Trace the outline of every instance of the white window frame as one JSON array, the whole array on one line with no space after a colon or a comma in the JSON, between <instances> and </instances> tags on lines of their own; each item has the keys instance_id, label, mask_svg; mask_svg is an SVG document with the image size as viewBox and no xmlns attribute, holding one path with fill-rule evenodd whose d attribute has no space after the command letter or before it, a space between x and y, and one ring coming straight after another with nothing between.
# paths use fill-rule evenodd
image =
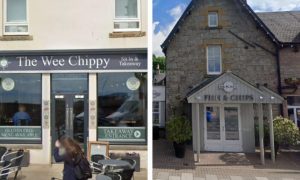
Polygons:
<instances>
[{"instance_id":1,"label":"white window frame","mask_svg":"<svg viewBox=\"0 0 300 180\"><path fill-rule=\"evenodd\" d=\"M128 32L137 31L141 31L141 14L140 16L141 12L141 0L137 0L137 12L138 10L137 15L139 17L135 18L116 18L116 0L115 0L114 13L113 28L114 30L112 31L117 32ZM121 23L123 22L138 22L139 26L139 28L131 28L119 29L115 29L114 27L115 23Z\"/></svg>"},{"instance_id":2,"label":"white window frame","mask_svg":"<svg viewBox=\"0 0 300 180\"><path fill-rule=\"evenodd\" d=\"M7 0L4 0L3 3L3 14L4 12L3 17L4 19L3 20L4 24L3 22L3 34L6 35L29 35L28 14L28 0L26 0L26 22L21 22L15 23L7 22ZM9 26L11 25L22 26L27 26L27 32L6 32L6 28L4 27Z\"/></svg>"},{"instance_id":3,"label":"white window frame","mask_svg":"<svg viewBox=\"0 0 300 180\"><path fill-rule=\"evenodd\" d=\"M300 108L299 104L298 106L294 105L289 105L287 101L287 110L292 109L294 114L294 123L298 126L297 114L295 113L297 113L297 109L300 109ZM290 95L292 96L287 96L290 97L299 97L299 95Z\"/></svg>"},{"instance_id":4,"label":"white window frame","mask_svg":"<svg viewBox=\"0 0 300 180\"><path fill-rule=\"evenodd\" d=\"M209 75L218 75L222 73L222 45L217 45L218 44L214 45L207 45L206 50L206 56L208 57L206 57L207 73ZM213 47L211 46L219 47L220 49L220 70L219 72L215 72L214 70L214 72L210 72L209 69L209 55L208 51L209 47Z\"/></svg>"},{"instance_id":5,"label":"white window frame","mask_svg":"<svg viewBox=\"0 0 300 180\"><path fill-rule=\"evenodd\" d=\"M219 17L218 12L209 12L208 15L208 27L214 28L219 26ZM211 16L216 16L216 24L215 25L211 24Z\"/></svg>"}]
</instances>

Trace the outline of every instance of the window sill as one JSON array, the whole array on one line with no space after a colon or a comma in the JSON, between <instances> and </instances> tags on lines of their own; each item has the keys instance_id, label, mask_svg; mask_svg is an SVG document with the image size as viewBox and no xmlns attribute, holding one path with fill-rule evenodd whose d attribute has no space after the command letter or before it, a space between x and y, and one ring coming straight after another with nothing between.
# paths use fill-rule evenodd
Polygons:
<instances>
[{"instance_id":1,"label":"window sill","mask_svg":"<svg viewBox=\"0 0 300 180\"><path fill-rule=\"evenodd\" d=\"M211 30L218 30L223 29L223 26L211 27L208 26L204 29Z\"/></svg>"},{"instance_id":2,"label":"window sill","mask_svg":"<svg viewBox=\"0 0 300 180\"><path fill-rule=\"evenodd\" d=\"M221 75L221 73L219 74L207 74L203 76L206 78L212 78L217 77Z\"/></svg>"},{"instance_id":3,"label":"window sill","mask_svg":"<svg viewBox=\"0 0 300 180\"><path fill-rule=\"evenodd\" d=\"M28 41L33 40L33 36L29 35L2 35L4 36L0 36L0 41Z\"/></svg>"},{"instance_id":4,"label":"window sill","mask_svg":"<svg viewBox=\"0 0 300 180\"><path fill-rule=\"evenodd\" d=\"M136 31L138 32L115 32L109 33L109 38L121 38L136 37L141 37L146 36L146 32Z\"/></svg>"},{"instance_id":5,"label":"window sill","mask_svg":"<svg viewBox=\"0 0 300 180\"><path fill-rule=\"evenodd\" d=\"M26 149L42 149L43 147L43 145L41 144L1 144L1 146L7 147L9 149L21 149L19 148Z\"/></svg>"}]
</instances>

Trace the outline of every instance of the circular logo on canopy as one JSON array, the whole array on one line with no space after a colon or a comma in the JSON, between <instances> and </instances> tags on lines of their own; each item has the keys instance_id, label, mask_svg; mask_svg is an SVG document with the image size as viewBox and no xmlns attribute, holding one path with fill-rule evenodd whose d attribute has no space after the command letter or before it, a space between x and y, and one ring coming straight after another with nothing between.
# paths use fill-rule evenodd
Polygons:
<instances>
[{"instance_id":1,"label":"circular logo on canopy","mask_svg":"<svg viewBox=\"0 0 300 180\"><path fill-rule=\"evenodd\" d=\"M136 138L140 138L141 136L141 132L137 130L134 132L135 139Z\"/></svg>"},{"instance_id":2,"label":"circular logo on canopy","mask_svg":"<svg viewBox=\"0 0 300 180\"><path fill-rule=\"evenodd\" d=\"M131 77L127 80L126 84L128 89L133 90L131 91L137 90L140 86L140 80L135 77Z\"/></svg>"},{"instance_id":3,"label":"circular logo on canopy","mask_svg":"<svg viewBox=\"0 0 300 180\"><path fill-rule=\"evenodd\" d=\"M3 69L7 67L8 65L8 61L5 59L1 59L0 61L0 65Z\"/></svg>"},{"instance_id":4,"label":"circular logo on canopy","mask_svg":"<svg viewBox=\"0 0 300 180\"><path fill-rule=\"evenodd\" d=\"M230 81L226 81L224 84L224 88L223 86L224 90L224 91L229 93L233 91L234 90L234 86L232 82Z\"/></svg>"},{"instance_id":5,"label":"circular logo on canopy","mask_svg":"<svg viewBox=\"0 0 300 180\"><path fill-rule=\"evenodd\" d=\"M14 89L15 85L15 83L13 79L9 78L4 78L6 79L3 79L1 83L2 87L5 91L10 91Z\"/></svg>"}]
</instances>

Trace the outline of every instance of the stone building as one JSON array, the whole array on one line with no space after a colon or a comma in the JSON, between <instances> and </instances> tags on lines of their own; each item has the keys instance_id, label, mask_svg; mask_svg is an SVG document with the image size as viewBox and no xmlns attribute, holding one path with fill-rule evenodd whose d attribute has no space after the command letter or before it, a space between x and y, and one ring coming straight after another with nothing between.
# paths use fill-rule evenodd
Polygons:
<instances>
[{"instance_id":1,"label":"stone building","mask_svg":"<svg viewBox=\"0 0 300 180\"><path fill-rule=\"evenodd\" d=\"M300 50L299 52L300 44L300 11L296 12L279 12L259 13L258 15L269 28L272 33L275 34L277 39L281 42L278 51L279 65L278 63L277 69L279 66L280 72L280 77L281 81L279 85L280 92L285 98L283 109L283 115L295 121L299 128L300 126L300 93L299 89L300 81Z\"/></svg>"},{"instance_id":2,"label":"stone building","mask_svg":"<svg viewBox=\"0 0 300 180\"><path fill-rule=\"evenodd\" d=\"M233 151L254 152L255 147L254 142L255 137L254 122L258 120L261 130L263 119L272 119L273 115L281 114L283 100L282 93L284 78L289 71L287 61L293 61L296 65L299 58L299 53L295 53L298 41L292 42L290 38L286 42L278 37L286 32L277 32L276 28L281 22L275 25L268 19L273 13L256 14L245 0L230 0L226 1L210 0L192 0L163 44L162 48L166 56L166 120L175 113L186 115L193 121L193 144L194 150L225 151ZM295 13L294 27L299 27L298 13ZM283 60L283 56L291 56L295 59ZM299 76L296 69L292 76ZM262 135L260 131L260 140Z\"/></svg>"}]
</instances>

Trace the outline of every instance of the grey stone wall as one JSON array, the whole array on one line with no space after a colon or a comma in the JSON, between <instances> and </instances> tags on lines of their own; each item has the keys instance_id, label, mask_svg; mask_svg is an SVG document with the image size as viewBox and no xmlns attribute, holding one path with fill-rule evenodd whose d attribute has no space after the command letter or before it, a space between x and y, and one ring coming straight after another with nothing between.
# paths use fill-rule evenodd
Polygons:
<instances>
[{"instance_id":1,"label":"grey stone wall","mask_svg":"<svg viewBox=\"0 0 300 180\"><path fill-rule=\"evenodd\" d=\"M185 109L182 105L187 94L192 87L200 83L203 79L207 77L206 60L206 46L212 44L222 44L222 57L223 71L231 71L254 85L257 83L263 84L267 83L269 88L277 92L277 84L276 57L258 46L252 47L231 34L230 30L252 44L256 43L275 53L275 47L265 33L256 27L254 21L235 0L228 0L224 1L216 0L199 0L189 16L183 22L179 31L170 43L166 52L167 63L166 70L166 96L167 120L172 113L172 107L176 108L176 113L182 113ZM219 17L219 27L214 30L207 28L207 15L209 11L218 11ZM188 115L188 111L183 112Z\"/></svg>"},{"instance_id":2,"label":"grey stone wall","mask_svg":"<svg viewBox=\"0 0 300 180\"><path fill-rule=\"evenodd\" d=\"M280 50L280 59L281 81L283 88L284 86L288 86L290 85L285 82L287 78L288 79L292 78L293 79L299 79L300 81L300 51L297 51L297 49L291 48L285 48ZM297 89L292 88L283 90L283 96L300 96L300 86L297 86ZM284 116L288 116L286 105L287 105L287 102L285 102L285 105L283 109L284 113Z\"/></svg>"}]
</instances>

